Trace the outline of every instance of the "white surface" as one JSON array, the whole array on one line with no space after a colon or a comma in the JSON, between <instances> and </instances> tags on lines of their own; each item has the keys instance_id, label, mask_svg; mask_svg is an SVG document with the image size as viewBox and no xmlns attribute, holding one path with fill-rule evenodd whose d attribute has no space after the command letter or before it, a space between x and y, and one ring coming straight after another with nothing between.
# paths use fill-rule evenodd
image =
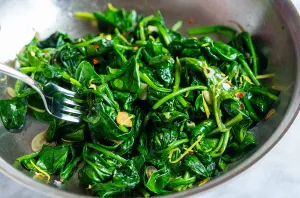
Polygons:
<instances>
[{"instance_id":1,"label":"white surface","mask_svg":"<svg viewBox=\"0 0 300 198\"><path fill-rule=\"evenodd\" d=\"M258 162L246 171L225 183L214 188L198 196L193 196L192 198L200 197L203 198L295 198L300 197L300 157L299 153L300 143L300 114L299 114L289 130L279 143L265 156ZM23 186L13 181L0 173L0 198L13 198L18 197L27 198L45 198L45 196L24 188ZM293 0L299 12L300 10L300 0Z\"/></svg>"}]
</instances>

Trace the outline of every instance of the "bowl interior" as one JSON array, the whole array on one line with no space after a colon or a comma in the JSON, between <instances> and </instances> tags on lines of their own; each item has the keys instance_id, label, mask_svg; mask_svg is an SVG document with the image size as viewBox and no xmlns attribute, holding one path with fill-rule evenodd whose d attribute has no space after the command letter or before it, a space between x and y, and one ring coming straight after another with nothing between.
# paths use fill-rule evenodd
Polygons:
<instances>
[{"instance_id":1,"label":"bowl interior","mask_svg":"<svg viewBox=\"0 0 300 198\"><path fill-rule=\"evenodd\" d=\"M120 0L112 0L113 6L134 9L141 13L154 14L157 9L161 10L169 27L180 19L185 23L180 31L184 34L187 28L218 24L231 26L237 28L238 23L246 30L253 34L254 41L259 43L268 58L268 66L267 73L275 73L276 77L266 82L281 89L279 104L275 104L276 114L269 120L263 121L253 130L258 140L258 148L247 156L250 157L262 149L260 155L266 151L282 134L284 130L276 131L279 126L283 129L288 125L286 121L291 119L292 115L286 116L287 112L292 113L297 111L298 103L293 109L290 103L296 104L293 97L297 83L296 76L300 74L297 68L297 52L293 35L292 23L288 17L288 12L291 7L288 1L232 0L215 1L207 0L139 0L124 1ZM105 10L108 0L91 0L87 1L75 0L49 0L39 1L25 0L21 2L17 0L1 0L0 7L1 16L0 21L1 26L0 35L0 62L9 62L15 59L15 55L26 44L31 40L37 31L43 39L57 30L69 33L74 37L78 37L95 30L91 24L73 17L74 11L90 11ZM32 138L39 132L47 129L47 124L38 122L29 116L24 130L13 133L7 132L0 122L0 156L4 159L0 163L0 168L12 164L17 157L32 152L30 145ZM253 163L253 157L251 161L243 159L231 165L224 175L223 179L217 178L208 183L206 187L199 187L197 191L209 188L229 177L238 173L232 171L239 166L240 170ZM76 179L64 187L64 189L71 189L73 193L82 193L82 189L78 185ZM5 97L5 87L11 85L11 80L6 83L0 84L0 99ZM9 174L16 178L19 173L15 171ZM191 18L195 21L192 25L186 22ZM30 180L31 184L39 185L35 182ZM276 138L270 139L277 132Z\"/></svg>"}]
</instances>

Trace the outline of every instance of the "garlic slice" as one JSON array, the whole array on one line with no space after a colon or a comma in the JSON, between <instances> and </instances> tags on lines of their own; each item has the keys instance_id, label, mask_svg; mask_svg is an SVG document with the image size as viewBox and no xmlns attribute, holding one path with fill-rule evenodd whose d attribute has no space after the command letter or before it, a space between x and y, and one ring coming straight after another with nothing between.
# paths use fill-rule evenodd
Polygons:
<instances>
[{"instance_id":1,"label":"garlic slice","mask_svg":"<svg viewBox=\"0 0 300 198\"><path fill-rule=\"evenodd\" d=\"M7 87L6 92L7 90L8 95L12 98L16 97L16 94L14 89L10 87Z\"/></svg>"},{"instance_id":2,"label":"garlic slice","mask_svg":"<svg viewBox=\"0 0 300 198\"><path fill-rule=\"evenodd\" d=\"M46 140L46 131L43 131L41 132L34 137L31 143L31 147L33 152L36 152L41 151L44 144L48 145L48 142Z\"/></svg>"}]
</instances>

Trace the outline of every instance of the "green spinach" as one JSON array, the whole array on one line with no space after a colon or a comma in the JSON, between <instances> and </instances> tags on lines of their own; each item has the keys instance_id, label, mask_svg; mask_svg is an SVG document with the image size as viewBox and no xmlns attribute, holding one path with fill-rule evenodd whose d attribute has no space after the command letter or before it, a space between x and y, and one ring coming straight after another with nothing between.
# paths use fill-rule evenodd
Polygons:
<instances>
[{"instance_id":1,"label":"green spinach","mask_svg":"<svg viewBox=\"0 0 300 198\"><path fill-rule=\"evenodd\" d=\"M43 41L34 38L17 57L21 71L43 85L52 82L75 92L79 95L85 111L81 123L71 123L51 117L46 111L40 98L35 91L20 81L16 82L15 88L16 97L11 100L0 101L0 115L5 127L9 129L20 129L24 124L28 107L37 120L49 123L46 140L57 146L44 145L40 152L22 156L17 159L25 168L50 182L53 175L59 176L61 182L67 182L76 172L80 183L92 195L101 197L144 196L161 195L183 191L218 175L231 163L243 157L256 146L256 138L249 130L271 110L274 102L278 100L279 92L264 86L256 76L263 73L267 62L249 33L237 31L227 26L214 26L195 28L188 30L189 35L198 35L216 33L228 37L230 41L226 43L215 40L209 35L189 38L177 32L183 22L177 22L171 29L167 27L162 14L158 11L153 15L145 16L134 11L116 8L109 4L105 12L86 13L82 12L75 13L75 17L84 18L98 24L99 33L87 35L77 39L71 39L66 33L56 32Z\"/></svg>"}]
</instances>

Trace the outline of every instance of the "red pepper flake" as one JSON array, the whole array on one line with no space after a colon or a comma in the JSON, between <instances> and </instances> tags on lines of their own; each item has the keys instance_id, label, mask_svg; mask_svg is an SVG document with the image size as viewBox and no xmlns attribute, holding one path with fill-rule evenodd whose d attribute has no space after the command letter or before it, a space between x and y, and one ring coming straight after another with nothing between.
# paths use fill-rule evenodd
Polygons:
<instances>
[{"instance_id":1,"label":"red pepper flake","mask_svg":"<svg viewBox=\"0 0 300 198\"><path fill-rule=\"evenodd\" d=\"M194 19L193 18L189 18L187 22L189 23L187 24L193 24L194 23Z\"/></svg>"},{"instance_id":2,"label":"red pepper flake","mask_svg":"<svg viewBox=\"0 0 300 198\"><path fill-rule=\"evenodd\" d=\"M235 96L236 97L242 99L246 93L247 92L238 92L240 93L236 93Z\"/></svg>"},{"instance_id":3,"label":"red pepper flake","mask_svg":"<svg viewBox=\"0 0 300 198\"><path fill-rule=\"evenodd\" d=\"M99 48L99 45L94 45L94 48L97 49Z\"/></svg>"},{"instance_id":4,"label":"red pepper flake","mask_svg":"<svg viewBox=\"0 0 300 198\"><path fill-rule=\"evenodd\" d=\"M93 64L95 65L99 63L99 60L95 59L93 59Z\"/></svg>"},{"instance_id":5,"label":"red pepper flake","mask_svg":"<svg viewBox=\"0 0 300 198\"><path fill-rule=\"evenodd\" d=\"M245 107L245 105L244 104L240 104L239 109L244 109Z\"/></svg>"}]
</instances>

